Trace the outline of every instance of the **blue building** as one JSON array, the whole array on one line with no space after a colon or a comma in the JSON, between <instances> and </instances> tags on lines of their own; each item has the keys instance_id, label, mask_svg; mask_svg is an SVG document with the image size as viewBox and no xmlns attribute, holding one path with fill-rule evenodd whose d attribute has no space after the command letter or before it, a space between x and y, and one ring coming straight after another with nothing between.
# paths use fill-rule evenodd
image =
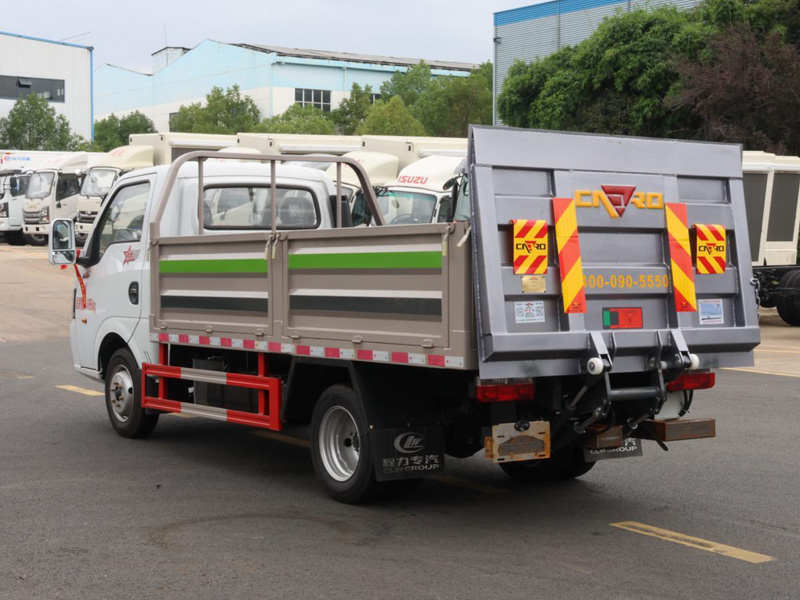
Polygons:
<instances>
[{"instance_id":1,"label":"blue building","mask_svg":"<svg viewBox=\"0 0 800 600\"><path fill-rule=\"evenodd\" d=\"M509 68L517 60L529 62L548 55L563 47L576 45L591 35L603 19L616 13L667 5L672 5L681 8L690 8L699 4L701 0L554 0L537 4L498 12L494 14L494 100L500 92Z\"/></svg>"},{"instance_id":2,"label":"blue building","mask_svg":"<svg viewBox=\"0 0 800 600\"><path fill-rule=\"evenodd\" d=\"M371 86L376 96L383 82L391 78L392 74L418 63L420 59L412 59L243 44L230 44L207 40L192 48L166 47L153 54L153 74L145 74L106 64L95 70L95 110L97 120L115 113L118 117L137 110L152 119L159 131L168 131L170 118L183 105L204 100L206 94L215 86L227 88L237 83L242 92L254 100L264 118L279 114L295 103L314 105L327 112L335 108L348 95L353 83ZM467 63L426 60L435 75L465 76L478 65Z\"/></svg>"}]
</instances>

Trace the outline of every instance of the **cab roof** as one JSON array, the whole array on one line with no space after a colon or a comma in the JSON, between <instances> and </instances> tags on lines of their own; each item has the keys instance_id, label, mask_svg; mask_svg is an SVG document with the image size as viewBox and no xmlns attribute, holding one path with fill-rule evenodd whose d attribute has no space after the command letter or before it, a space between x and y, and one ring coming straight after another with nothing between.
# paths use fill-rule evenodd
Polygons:
<instances>
[{"instance_id":1,"label":"cab roof","mask_svg":"<svg viewBox=\"0 0 800 600\"><path fill-rule=\"evenodd\" d=\"M433 155L419 160L404 168L395 180L387 183L387 187L404 187L417 188L434 191L444 191L444 184L456 174L458 168L465 159L459 156L445 156Z\"/></svg>"}]
</instances>

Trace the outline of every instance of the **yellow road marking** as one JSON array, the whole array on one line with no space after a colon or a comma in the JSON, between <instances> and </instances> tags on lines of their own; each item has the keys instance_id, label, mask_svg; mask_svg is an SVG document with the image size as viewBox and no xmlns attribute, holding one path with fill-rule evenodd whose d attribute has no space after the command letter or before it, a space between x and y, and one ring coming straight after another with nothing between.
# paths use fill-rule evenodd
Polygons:
<instances>
[{"instance_id":1,"label":"yellow road marking","mask_svg":"<svg viewBox=\"0 0 800 600\"><path fill-rule=\"evenodd\" d=\"M70 385L57 385L56 388L74 392L89 396L103 396L105 392L101 392L94 390L88 389Z\"/></svg>"},{"instance_id":2,"label":"yellow road marking","mask_svg":"<svg viewBox=\"0 0 800 600\"><path fill-rule=\"evenodd\" d=\"M747 368L723 368L724 370L728 370L760 374L779 376L794 378L800 378L800 375L789 374L785 373L772 372Z\"/></svg>"},{"instance_id":3,"label":"yellow road marking","mask_svg":"<svg viewBox=\"0 0 800 600\"><path fill-rule=\"evenodd\" d=\"M475 491L488 494L506 493L509 490L501 488L487 485L449 475L441 475L443 476L433 477L431 479L438 482L456 486Z\"/></svg>"},{"instance_id":4,"label":"yellow road marking","mask_svg":"<svg viewBox=\"0 0 800 600\"><path fill-rule=\"evenodd\" d=\"M676 543L690 547L733 558L754 564L758 564L775 560L773 557L730 546L664 529L659 528L636 522L628 521L624 522L611 523L610 526Z\"/></svg>"},{"instance_id":5,"label":"yellow road marking","mask_svg":"<svg viewBox=\"0 0 800 600\"><path fill-rule=\"evenodd\" d=\"M310 448L310 441L269 431L254 431L250 434L261 437L306 448Z\"/></svg>"}]
</instances>

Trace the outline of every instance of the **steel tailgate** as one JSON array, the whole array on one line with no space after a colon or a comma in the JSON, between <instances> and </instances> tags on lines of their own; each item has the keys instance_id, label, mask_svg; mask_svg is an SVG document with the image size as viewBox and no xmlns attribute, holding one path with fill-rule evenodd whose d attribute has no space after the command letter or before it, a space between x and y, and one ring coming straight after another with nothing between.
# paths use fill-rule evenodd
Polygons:
<instances>
[{"instance_id":1,"label":"steel tailgate","mask_svg":"<svg viewBox=\"0 0 800 600\"><path fill-rule=\"evenodd\" d=\"M605 344L615 372L644 371L655 352L685 349L699 356L701 368L752 365L754 348L760 341L744 204L740 146L732 145L472 126L469 137L469 174L471 185L474 266L480 376L485 379L579 374L585 357ZM690 232L696 224L721 225L727 232L726 272L719 274L694 274L697 306L702 307L703 323L699 311L677 312L664 204L684 204ZM554 197L574 200L586 301L585 312L565 313L554 230ZM549 244L546 275L523 293L522 276L514 273L512 219L547 220ZM616 213L601 193L605 185L633 187L649 201L630 202ZM609 313L625 309L641 315L641 325L630 329L609 329ZM518 311L534 302L534 312ZM721 314L709 319L719 307Z\"/></svg>"}]
</instances>

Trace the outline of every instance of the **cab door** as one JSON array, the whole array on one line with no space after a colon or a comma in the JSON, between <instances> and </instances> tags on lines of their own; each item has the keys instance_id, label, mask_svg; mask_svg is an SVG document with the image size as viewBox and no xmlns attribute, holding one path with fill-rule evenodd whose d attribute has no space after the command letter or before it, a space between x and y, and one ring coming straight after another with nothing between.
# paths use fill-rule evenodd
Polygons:
<instances>
[{"instance_id":1,"label":"cab door","mask_svg":"<svg viewBox=\"0 0 800 600\"><path fill-rule=\"evenodd\" d=\"M94 369L98 367L98 350L103 338L110 333L115 333L128 342L142 314L143 290L142 274L146 259L145 235L146 211L154 182L154 176L146 176L141 178L133 179L116 188L101 211L91 237L85 247L85 255L92 265L87 268L80 268L87 295L84 301L79 285L76 302L76 330L81 366Z\"/></svg>"}]
</instances>

